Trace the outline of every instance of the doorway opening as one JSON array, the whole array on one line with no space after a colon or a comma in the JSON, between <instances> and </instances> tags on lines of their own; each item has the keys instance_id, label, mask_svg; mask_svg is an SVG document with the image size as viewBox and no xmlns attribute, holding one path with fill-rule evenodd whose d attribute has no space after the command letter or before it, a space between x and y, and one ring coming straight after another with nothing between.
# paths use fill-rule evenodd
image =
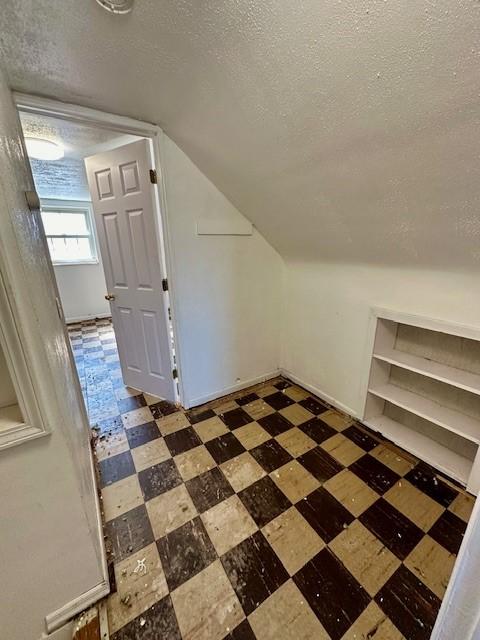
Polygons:
<instances>
[{"instance_id":1,"label":"doorway opening","mask_svg":"<svg viewBox=\"0 0 480 640\"><path fill-rule=\"evenodd\" d=\"M163 407L179 402L179 387L174 375L178 368L169 292L167 287L163 221L160 207L161 195L155 182L156 168L153 132L132 131L123 124L91 122L84 116L64 114L26 101L16 100L40 205L44 229L64 320L67 327L91 425L113 428L126 407L140 409L148 404L160 413Z\"/></svg>"}]
</instances>

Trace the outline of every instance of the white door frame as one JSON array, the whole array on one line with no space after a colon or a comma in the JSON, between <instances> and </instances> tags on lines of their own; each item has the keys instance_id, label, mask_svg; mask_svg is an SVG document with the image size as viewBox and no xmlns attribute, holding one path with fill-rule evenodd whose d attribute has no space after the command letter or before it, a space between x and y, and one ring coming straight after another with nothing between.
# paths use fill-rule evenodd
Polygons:
<instances>
[{"instance_id":1,"label":"white door frame","mask_svg":"<svg viewBox=\"0 0 480 640\"><path fill-rule=\"evenodd\" d=\"M13 99L19 111L54 117L94 127L111 129L117 132L149 138L152 143L154 166L157 172L156 207L156 221L157 235L162 271L168 280L169 289L168 294L169 303L166 307L166 321L168 322L168 306L170 310L175 352L175 360L171 342L169 341L171 368L176 368L178 372L178 400L182 405L185 397L182 376L182 366L177 319L175 293L175 278L171 238L169 230L165 180L163 175L162 166L164 139L164 132L159 126L127 117L109 113L86 107L28 94L13 92Z\"/></svg>"}]
</instances>

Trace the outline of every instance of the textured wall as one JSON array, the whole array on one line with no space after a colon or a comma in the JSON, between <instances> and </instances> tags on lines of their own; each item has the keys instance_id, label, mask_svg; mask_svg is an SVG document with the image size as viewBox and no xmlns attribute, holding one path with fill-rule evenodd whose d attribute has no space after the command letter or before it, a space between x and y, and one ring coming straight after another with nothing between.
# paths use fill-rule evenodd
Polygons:
<instances>
[{"instance_id":1,"label":"textured wall","mask_svg":"<svg viewBox=\"0 0 480 640\"><path fill-rule=\"evenodd\" d=\"M170 136L284 256L311 260L353 261L450 267L479 265L479 117L478 113L480 5L473 0L422 0L398 3L388 0L305 0L293 2L237 0L232 2L141 0L129 17L109 16L92 1L72 3L61 0L19 0L5 4L1 14L1 48L11 84L17 89L54 96L159 123Z\"/></svg>"}]
</instances>

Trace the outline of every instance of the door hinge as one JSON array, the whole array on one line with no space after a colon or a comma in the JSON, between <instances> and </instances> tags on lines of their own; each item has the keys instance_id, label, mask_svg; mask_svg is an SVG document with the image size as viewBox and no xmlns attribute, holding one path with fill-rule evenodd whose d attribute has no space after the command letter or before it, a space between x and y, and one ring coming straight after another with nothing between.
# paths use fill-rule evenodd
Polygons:
<instances>
[{"instance_id":1,"label":"door hinge","mask_svg":"<svg viewBox=\"0 0 480 640\"><path fill-rule=\"evenodd\" d=\"M150 182L153 184L157 184L157 171L154 169L150 169L149 172L150 178Z\"/></svg>"},{"instance_id":2,"label":"door hinge","mask_svg":"<svg viewBox=\"0 0 480 640\"><path fill-rule=\"evenodd\" d=\"M173 379L177 379L178 377L178 372L177 368L174 368L172 371L172 375Z\"/></svg>"},{"instance_id":3,"label":"door hinge","mask_svg":"<svg viewBox=\"0 0 480 640\"><path fill-rule=\"evenodd\" d=\"M168 291L168 279L164 278L166 279L162 279L162 287L163 291Z\"/></svg>"}]
</instances>

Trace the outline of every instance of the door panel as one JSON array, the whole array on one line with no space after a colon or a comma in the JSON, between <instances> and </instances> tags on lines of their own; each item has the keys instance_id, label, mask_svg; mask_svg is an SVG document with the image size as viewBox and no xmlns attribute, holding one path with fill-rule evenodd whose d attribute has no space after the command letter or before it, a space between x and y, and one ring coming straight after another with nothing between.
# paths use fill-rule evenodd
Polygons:
<instances>
[{"instance_id":1,"label":"door panel","mask_svg":"<svg viewBox=\"0 0 480 640\"><path fill-rule=\"evenodd\" d=\"M175 396L171 367L165 293L162 288L162 274L155 216L154 187L150 181L150 153L148 140L141 140L108 152L87 158L85 163L105 272L108 293L114 296L110 303L124 381L127 385L174 402Z\"/></svg>"}]
</instances>

